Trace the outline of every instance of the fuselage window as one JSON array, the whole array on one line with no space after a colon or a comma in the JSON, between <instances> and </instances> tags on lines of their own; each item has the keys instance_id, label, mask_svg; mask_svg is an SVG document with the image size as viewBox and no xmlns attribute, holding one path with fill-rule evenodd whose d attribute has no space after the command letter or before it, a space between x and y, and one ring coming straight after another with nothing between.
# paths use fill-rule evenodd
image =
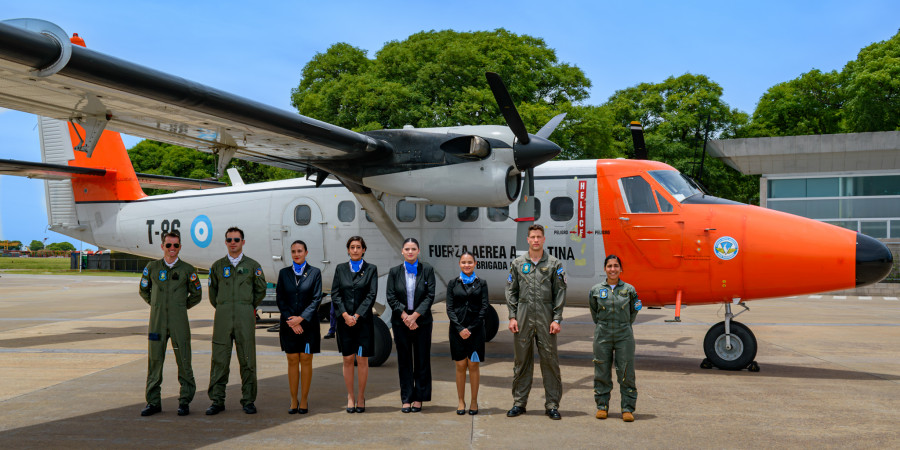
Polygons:
<instances>
[{"instance_id":1,"label":"fuselage window","mask_svg":"<svg viewBox=\"0 0 900 450\"><path fill-rule=\"evenodd\" d=\"M373 220L369 214L370 213L366 212L365 215L366 220L369 222L373 222ZM380 204L382 209L384 208L384 202L379 200L379 204Z\"/></svg>"},{"instance_id":2,"label":"fuselage window","mask_svg":"<svg viewBox=\"0 0 900 450\"><path fill-rule=\"evenodd\" d=\"M487 208L487 216L490 221L495 222L501 222L506 221L509 217L509 206L499 208L495 208L491 207Z\"/></svg>"},{"instance_id":3,"label":"fuselage window","mask_svg":"<svg viewBox=\"0 0 900 450\"><path fill-rule=\"evenodd\" d=\"M415 220L416 216L416 204L404 200L400 200L397 204L396 209L396 216L399 222L411 222Z\"/></svg>"},{"instance_id":4,"label":"fuselage window","mask_svg":"<svg viewBox=\"0 0 900 450\"><path fill-rule=\"evenodd\" d=\"M295 207L294 214L294 220L296 225L304 226L309 224L311 220L311 208L307 205L299 205Z\"/></svg>"},{"instance_id":5,"label":"fuselage window","mask_svg":"<svg viewBox=\"0 0 900 450\"><path fill-rule=\"evenodd\" d=\"M474 222L478 217L478 207L458 207L458 219L462 222Z\"/></svg>"},{"instance_id":6,"label":"fuselage window","mask_svg":"<svg viewBox=\"0 0 900 450\"><path fill-rule=\"evenodd\" d=\"M355 219L355 215L356 207L354 201L341 201L338 205L338 217L339 221L344 222L351 222Z\"/></svg>"},{"instance_id":7,"label":"fuselage window","mask_svg":"<svg viewBox=\"0 0 900 450\"><path fill-rule=\"evenodd\" d=\"M673 212L673 207L658 191L654 191L656 197L659 204L660 210L662 212Z\"/></svg>"},{"instance_id":8,"label":"fuselage window","mask_svg":"<svg viewBox=\"0 0 900 450\"><path fill-rule=\"evenodd\" d=\"M648 182L639 176L633 176L620 179L620 184L623 192L623 196L630 213L658 213L657 205L653 197L653 192Z\"/></svg>"},{"instance_id":9,"label":"fuselage window","mask_svg":"<svg viewBox=\"0 0 900 450\"><path fill-rule=\"evenodd\" d=\"M535 221L539 221L541 214L541 203L538 198L535 197L533 200L534 200L534 215Z\"/></svg>"},{"instance_id":10,"label":"fuselage window","mask_svg":"<svg viewBox=\"0 0 900 450\"><path fill-rule=\"evenodd\" d=\"M568 197L556 197L551 200L550 207L550 215L552 220L557 221L567 221L571 220L574 214L574 200Z\"/></svg>"},{"instance_id":11,"label":"fuselage window","mask_svg":"<svg viewBox=\"0 0 900 450\"><path fill-rule=\"evenodd\" d=\"M438 205L430 204L425 206L425 216L427 221L432 222L440 222L444 220L446 216L446 205Z\"/></svg>"}]
</instances>

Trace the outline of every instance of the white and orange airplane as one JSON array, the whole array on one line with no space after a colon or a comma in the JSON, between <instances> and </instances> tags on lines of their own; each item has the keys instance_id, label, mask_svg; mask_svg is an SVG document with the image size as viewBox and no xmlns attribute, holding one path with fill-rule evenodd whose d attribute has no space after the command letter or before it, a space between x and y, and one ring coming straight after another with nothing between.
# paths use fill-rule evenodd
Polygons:
<instances>
[{"instance_id":1,"label":"white and orange airplane","mask_svg":"<svg viewBox=\"0 0 900 450\"><path fill-rule=\"evenodd\" d=\"M846 289L877 282L890 272L893 256L882 243L867 236L821 222L705 195L692 181L665 163L645 160L550 161L561 149L547 139L564 117L557 116L535 134L528 134L499 76L488 74L488 81L509 126L462 126L442 128L387 130L359 133L245 99L84 48L81 40L42 20L21 19L0 22L0 106L40 115L43 163L0 160L0 174L45 178L50 229L108 249L158 258L161 233L174 229L182 230L185 261L207 268L226 251L219 240L229 226L240 226L247 234L246 254L261 262L269 280L290 261L289 244L299 238L309 245L309 260L321 269L328 288L336 265L346 260L346 238L361 234L368 242L367 260L379 266L382 274L399 262L402 237L415 236L422 244L421 258L435 266L441 286L458 272L457 257L465 249L477 255L477 274L489 283L492 301L502 304L510 259L526 249L523 230L534 221L545 226L547 251L563 261L568 275L568 305L587 306L587 291L605 276L601 263L609 253L622 257L628 278L647 307L676 306L676 320L682 305L725 304L725 320L711 327L704 340L705 364L732 370L755 369L756 340L749 328L733 320L732 305L752 300ZM247 185L232 171L233 185L136 174L117 131L216 153L220 174L233 157L305 172L308 177ZM391 350L388 308L378 322L376 366L386 359ZM186 191L147 197L141 185ZM639 124L632 124L637 152L642 151L643 141ZM487 332L493 338L500 321L493 309Z\"/></svg>"}]
</instances>

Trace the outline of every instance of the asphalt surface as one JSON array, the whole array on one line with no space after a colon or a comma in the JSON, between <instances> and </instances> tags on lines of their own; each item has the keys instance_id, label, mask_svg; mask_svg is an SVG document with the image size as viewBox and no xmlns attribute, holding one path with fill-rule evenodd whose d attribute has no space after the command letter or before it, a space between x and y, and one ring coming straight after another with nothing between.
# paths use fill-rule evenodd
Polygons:
<instances>
[{"instance_id":1,"label":"asphalt surface","mask_svg":"<svg viewBox=\"0 0 900 450\"><path fill-rule=\"evenodd\" d=\"M681 323L666 323L673 310L643 310L636 321L638 403L634 424L621 421L618 390L614 389L609 420L601 421L593 417L591 334L593 329L587 308L566 308L559 342L564 389L560 422L543 416L543 392L537 367L527 416L505 418L511 405L512 344L504 321L481 366L480 415L458 417L453 364L449 356L445 304L436 304L432 354L434 394L422 413L401 414L395 356L381 368L371 368L365 414L347 414L340 358L333 340L323 341L323 352L316 357L308 415L288 415L289 400L285 362L276 334L257 329L259 382L258 415L246 415L241 411L238 368L234 358L225 413L205 417L213 310L206 300L191 311L193 363L198 389L189 417L177 417L177 370L170 351L162 383L163 413L141 418L146 370L146 331L149 308L137 295L138 278L19 275L4 273L0 279L0 448L165 447L270 447L289 444L317 447L364 446L379 448L416 445L446 448L485 447L565 448L628 447L633 448L870 447L899 448L900 436L900 301L892 297L810 296L749 302L750 310L736 319L748 325L759 340L759 373L701 370L703 336L711 325L723 319L724 309L719 306L684 307ZM497 306L501 319L506 316L505 306Z\"/></svg>"}]
</instances>

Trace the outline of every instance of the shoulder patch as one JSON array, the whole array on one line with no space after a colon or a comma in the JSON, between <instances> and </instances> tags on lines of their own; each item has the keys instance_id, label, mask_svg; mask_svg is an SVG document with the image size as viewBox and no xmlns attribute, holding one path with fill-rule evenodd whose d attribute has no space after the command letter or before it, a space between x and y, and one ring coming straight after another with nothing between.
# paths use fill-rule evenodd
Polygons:
<instances>
[{"instance_id":1,"label":"shoulder patch","mask_svg":"<svg viewBox=\"0 0 900 450\"><path fill-rule=\"evenodd\" d=\"M149 281L145 278L142 278L140 285L145 288L149 285Z\"/></svg>"},{"instance_id":2,"label":"shoulder patch","mask_svg":"<svg viewBox=\"0 0 900 450\"><path fill-rule=\"evenodd\" d=\"M507 283L510 284L513 282L513 276L510 272L509 276L508 274Z\"/></svg>"},{"instance_id":3,"label":"shoulder patch","mask_svg":"<svg viewBox=\"0 0 900 450\"><path fill-rule=\"evenodd\" d=\"M257 267L255 271L255 276L258 277L262 276L263 272L261 268L262 267Z\"/></svg>"},{"instance_id":4,"label":"shoulder patch","mask_svg":"<svg viewBox=\"0 0 900 450\"><path fill-rule=\"evenodd\" d=\"M192 281L196 281L198 278L197 274L196 273L192 273L190 276L190 280Z\"/></svg>"},{"instance_id":5,"label":"shoulder patch","mask_svg":"<svg viewBox=\"0 0 900 450\"><path fill-rule=\"evenodd\" d=\"M149 275L149 267L145 267L145 268L142 275L146 277L147 276Z\"/></svg>"}]
</instances>

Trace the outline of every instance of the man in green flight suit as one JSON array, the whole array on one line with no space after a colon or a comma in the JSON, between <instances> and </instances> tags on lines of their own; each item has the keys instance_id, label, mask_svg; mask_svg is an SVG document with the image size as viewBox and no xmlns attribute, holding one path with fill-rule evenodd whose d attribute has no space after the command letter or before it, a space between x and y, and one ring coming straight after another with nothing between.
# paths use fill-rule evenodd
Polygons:
<instances>
[{"instance_id":1,"label":"man in green flight suit","mask_svg":"<svg viewBox=\"0 0 900 450\"><path fill-rule=\"evenodd\" d=\"M561 262L544 250L545 239L543 226L535 224L528 228L529 253L518 257L512 262L505 292L509 315L509 330L514 333L514 376L512 390L515 405L507 412L507 417L515 417L525 413L533 376L533 348L537 344L545 393L545 414L555 421L561 419L558 409L562 391L561 377L558 360L557 335L561 330L562 313L565 303L567 277Z\"/></svg>"},{"instance_id":2,"label":"man in green flight suit","mask_svg":"<svg viewBox=\"0 0 900 450\"><path fill-rule=\"evenodd\" d=\"M149 262L143 271L139 289L140 296L150 305L151 310L148 334L149 345L148 354L148 370L145 393L147 405L141 412L141 416L150 416L161 411L161 388L163 367L168 339L172 340L172 348L176 359L180 388L178 416L189 415L189 405L194 396L196 389L191 363L191 337L187 311L201 302L202 290L195 268L179 259L180 247L180 233L176 230L164 234L161 248L164 253L163 259Z\"/></svg>"},{"instance_id":3,"label":"man in green flight suit","mask_svg":"<svg viewBox=\"0 0 900 450\"><path fill-rule=\"evenodd\" d=\"M216 308L212 341L212 357L210 379L208 394L213 403L206 411L206 415L214 415L225 410L224 406L233 342L239 360L242 389L241 403L246 414L255 414L257 410L254 404L257 393L257 380L255 338L256 308L266 295L266 283L261 266L255 260L243 255L244 232L238 228L232 227L225 232L228 255L216 261L210 269L208 291L210 303Z\"/></svg>"}]
</instances>

